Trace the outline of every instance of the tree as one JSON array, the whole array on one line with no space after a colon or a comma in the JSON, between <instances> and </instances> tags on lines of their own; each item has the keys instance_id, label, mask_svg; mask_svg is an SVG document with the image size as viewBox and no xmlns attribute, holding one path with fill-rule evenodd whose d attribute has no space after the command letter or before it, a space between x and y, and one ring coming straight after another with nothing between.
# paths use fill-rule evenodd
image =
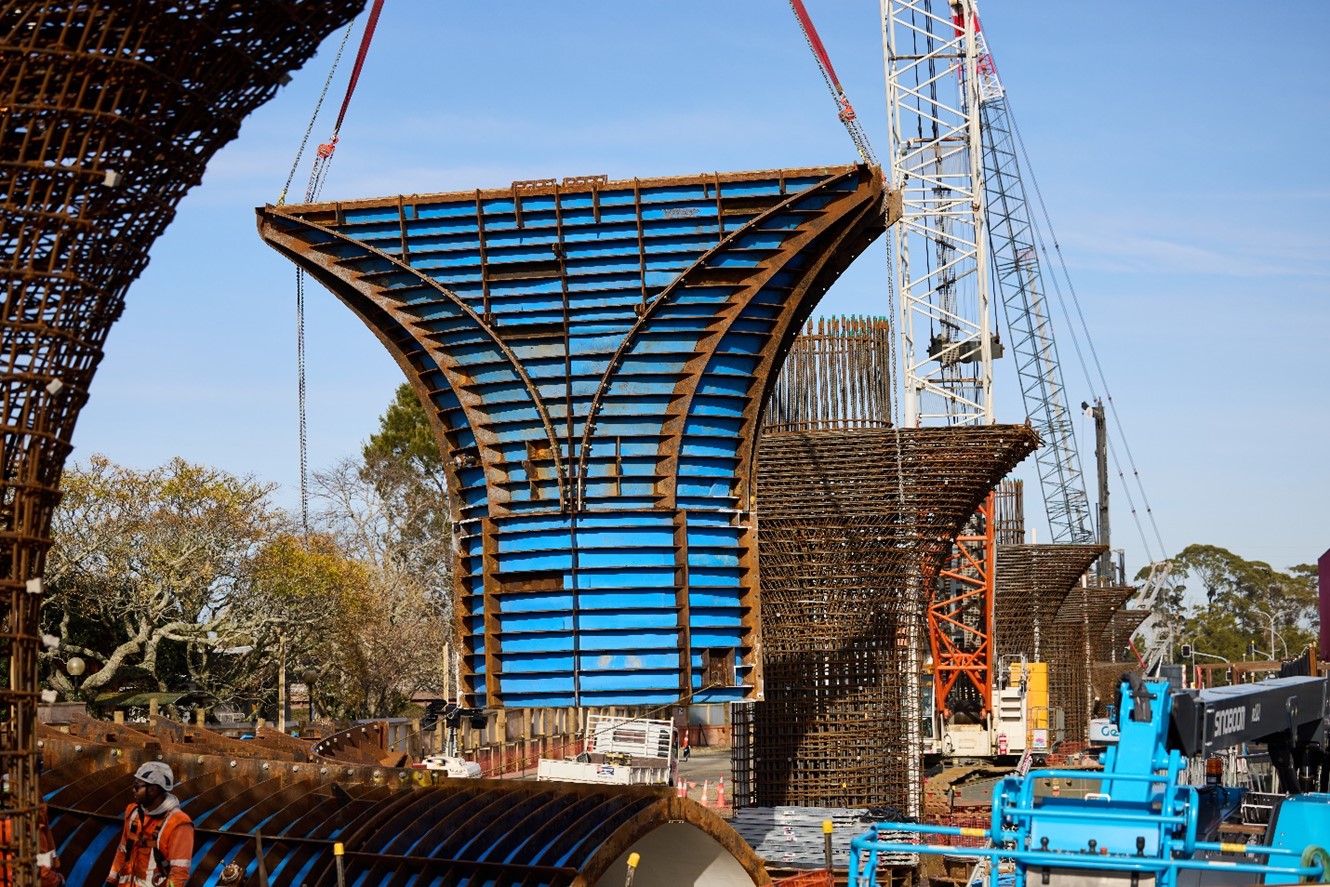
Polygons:
<instances>
[{"instance_id":1,"label":"tree","mask_svg":"<svg viewBox=\"0 0 1330 887\"><path fill-rule=\"evenodd\" d=\"M418 478L405 465L387 458L369 464L346 460L329 471L314 473L315 497L324 505L315 517L339 548L363 568L360 586L347 597L338 618L341 625L328 652L325 670L332 677L321 682L319 701L323 711L339 710L345 717L371 717L397 713L419 691L442 692L445 686L446 665L452 654L454 640L448 523L438 521L437 496L425 495Z\"/></svg>"},{"instance_id":2,"label":"tree","mask_svg":"<svg viewBox=\"0 0 1330 887\"><path fill-rule=\"evenodd\" d=\"M429 419L414 390L408 383L402 383L395 392L393 400L380 418L380 430L371 437L361 451L367 466L389 462L399 465L418 481L430 487L437 494L440 505L446 505L446 478L440 448Z\"/></svg>"},{"instance_id":3,"label":"tree","mask_svg":"<svg viewBox=\"0 0 1330 887\"><path fill-rule=\"evenodd\" d=\"M1204 601L1195 605L1184 620L1183 637L1205 652L1235 660L1243 659L1250 642L1263 652L1279 658L1287 652L1295 655L1312 639L1317 621L1317 590L1314 566L1301 565L1283 573L1260 561L1248 561L1218 546L1193 544L1187 547L1172 559L1175 572L1198 579L1205 593ZM1276 650L1266 650L1273 639Z\"/></svg>"},{"instance_id":4,"label":"tree","mask_svg":"<svg viewBox=\"0 0 1330 887\"><path fill-rule=\"evenodd\" d=\"M95 665L79 687L87 698L125 681L159 690L180 689L187 680L226 697L232 688L220 675L231 671L238 647L251 646L281 617L255 594L253 556L281 530L286 517L268 501L273 486L176 459L161 467L139 472L94 455L85 467L77 465L64 474L62 502L53 519L54 543L45 572L51 592L43 602L43 629L58 638L60 646L43 654L50 684L68 698L75 688L57 661L78 654Z\"/></svg>"}]
</instances>

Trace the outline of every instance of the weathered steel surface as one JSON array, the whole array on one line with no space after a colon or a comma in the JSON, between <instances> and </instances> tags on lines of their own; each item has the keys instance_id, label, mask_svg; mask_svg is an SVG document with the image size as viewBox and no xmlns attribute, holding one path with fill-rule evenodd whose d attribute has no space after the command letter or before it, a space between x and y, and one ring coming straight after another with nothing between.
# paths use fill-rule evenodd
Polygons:
<instances>
[{"instance_id":1,"label":"weathered steel surface","mask_svg":"<svg viewBox=\"0 0 1330 887\"><path fill-rule=\"evenodd\" d=\"M37 798L32 753L37 691L37 614L52 511L73 428L101 357L108 329L121 312L127 288L147 264L149 249L217 149L235 137L245 115L273 96L289 71L305 63L324 37L360 11L365 0L225 0L149 3L0 0L0 282L6 294L0 328L0 606L6 628L0 651L9 664L9 685L0 695L0 720L7 726L0 744L0 762L12 781L7 806L30 818ZM16 829L20 859L31 860L33 827ZM31 866L19 863L20 879L32 878Z\"/></svg>"},{"instance_id":2,"label":"weathered steel surface","mask_svg":"<svg viewBox=\"0 0 1330 887\"><path fill-rule=\"evenodd\" d=\"M492 706L634 705L757 698L762 689L753 473L757 418L781 358L824 290L889 221L879 170L853 166L609 182L602 177L517 183L506 189L259 209L262 237L314 276L362 318L397 359L430 415L447 467L457 544L454 575L468 704Z\"/></svg>"},{"instance_id":3,"label":"weathered steel surface","mask_svg":"<svg viewBox=\"0 0 1330 887\"><path fill-rule=\"evenodd\" d=\"M753 800L757 805L861 806L889 804L905 809L909 792L908 733L920 729L904 708L907 685L919 682L920 657L907 649L909 631L920 632L935 575L950 552L955 535L996 483L1037 445L1037 436L1026 426L773 433L762 437L759 481L761 561L768 696L754 711Z\"/></svg>"},{"instance_id":4,"label":"weathered steel surface","mask_svg":"<svg viewBox=\"0 0 1330 887\"><path fill-rule=\"evenodd\" d=\"M215 883L228 863L240 867L243 883L258 883L260 837L263 869L272 886L337 883L332 843L344 844L347 881L361 884L425 883L519 885L590 885L623 867L623 855L665 828L683 863L719 865L758 884L769 884L762 862L732 828L710 811L663 788L579 786L529 782L442 779L427 771L371 766L351 767L274 758L240 758L214 752L216 736L194 728L190 750L163 746L154 735L124 727L106 732L110 744L46 729L42 750L53 765L41 778L69 883L99 883L108 872L135 768L144 760L166 760L181 782L176 792L197 826L191 883ZM644 870L664 863L644 853ZM97 725L80 722L79 729L97 733Z\"/></svg>"}]
</instances>

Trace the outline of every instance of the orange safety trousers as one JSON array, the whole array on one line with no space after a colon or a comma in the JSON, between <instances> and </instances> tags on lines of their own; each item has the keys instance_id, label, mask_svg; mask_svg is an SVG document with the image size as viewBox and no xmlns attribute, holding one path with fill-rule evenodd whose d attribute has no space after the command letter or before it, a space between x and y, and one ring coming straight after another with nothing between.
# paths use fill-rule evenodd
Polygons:
<instances>
[{"instance_id":1,"label":"orange safety trousers","mask_svg":"<svg viewBox=\"0 0 1330 887\"><path fill-rule=\"evenodd\" d=\"M126 887L161 887L168 884L172 887L183 887L188 878L193 850L193 824L189 816L177 807L163 816L148 816L135 803L127 807L121 839L107 882Z\"/></svg>"}]
</instances>

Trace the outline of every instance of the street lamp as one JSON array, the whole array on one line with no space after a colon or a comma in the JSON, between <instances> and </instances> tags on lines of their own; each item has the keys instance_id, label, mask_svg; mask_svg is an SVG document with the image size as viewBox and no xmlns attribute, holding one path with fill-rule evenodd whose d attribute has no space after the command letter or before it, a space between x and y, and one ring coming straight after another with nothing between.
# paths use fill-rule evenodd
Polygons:
<instances>
[{"instance_id":1,"label":"street lamp","mask_svg":"<svg viewBox=\"0 0 1330 887\"><path fill-rule=\"evenodd\" d=\"M1196 679L1199 675L1195 661L1195 657L1199 656L1213 659L1230 665L1229 673L1231 676L1231 662L1224 657L1196 650L1193 645L1184 643L1181 646L1180 652L1183 658L1191 660L1193 672L1193 684L1200 684Z\"/></svg>"},{"instance_id":2,"label":"street lamp","mask_svg":"<svg viewBox=\"0 0 1330 887\"><path fill-rule=\"evenodd\" d=\"M306 685L306 691L308 696L309 714L309 721L312 726L314 720L314 682L319 676L319 671L313 667L307 667L302 673L302 678Z\"/></svg>"},{"instance_id":3,"label":"street lamp","mask_svg":"<svg viewBox=\"0 0 1330 887\"><path fill-rule=\"evenodd\" d=\"M1276 617L1272 612L1266 611L1259 607L1252 605L1252 609L1269 620L1270 628L1270 659L1274 660L1276 649ZM1287 645L1283 641L1282 637L1280 637L1281 644L1283 644L1285 656L1288 655Z\"/></svg>"},{"instance_id":4,"label":"street lamp","mask_svg":"<svg viewBox=\"0 0 1330 887\"><path fill-rule=\"evenodd\" d=\"M78 678L84 674L86 670L86 664L84 660L77 656L69 658L66 662L65 667L66 672L70 675L72 684L74 689L74 697L77 699L79 695Z\"/></svg>"}]
</instances>

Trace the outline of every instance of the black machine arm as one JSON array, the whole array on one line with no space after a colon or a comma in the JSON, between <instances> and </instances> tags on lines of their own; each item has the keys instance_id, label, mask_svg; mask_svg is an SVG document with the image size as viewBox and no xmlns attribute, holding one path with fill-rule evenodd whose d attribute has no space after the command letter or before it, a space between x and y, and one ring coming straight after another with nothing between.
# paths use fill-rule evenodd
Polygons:
<instances>
[{"instance_id":1,"label":"black machine arm","mask_svg":"<svg viewBox=\"0 0 1330 887\"><path fill-rule=\"evenodd\" d=\"M1248 742L1266 742L1285 791L1298 792L1294 758L1301 757L1305 748L1325 745L1330 711L1330 681L1320 677L1285 677L1249 684L1241 684L1204 690L1183 690L1173 692L1169 747L1179 749L1186 757L1213 752Z\"/></svg>"}]
</instances>

